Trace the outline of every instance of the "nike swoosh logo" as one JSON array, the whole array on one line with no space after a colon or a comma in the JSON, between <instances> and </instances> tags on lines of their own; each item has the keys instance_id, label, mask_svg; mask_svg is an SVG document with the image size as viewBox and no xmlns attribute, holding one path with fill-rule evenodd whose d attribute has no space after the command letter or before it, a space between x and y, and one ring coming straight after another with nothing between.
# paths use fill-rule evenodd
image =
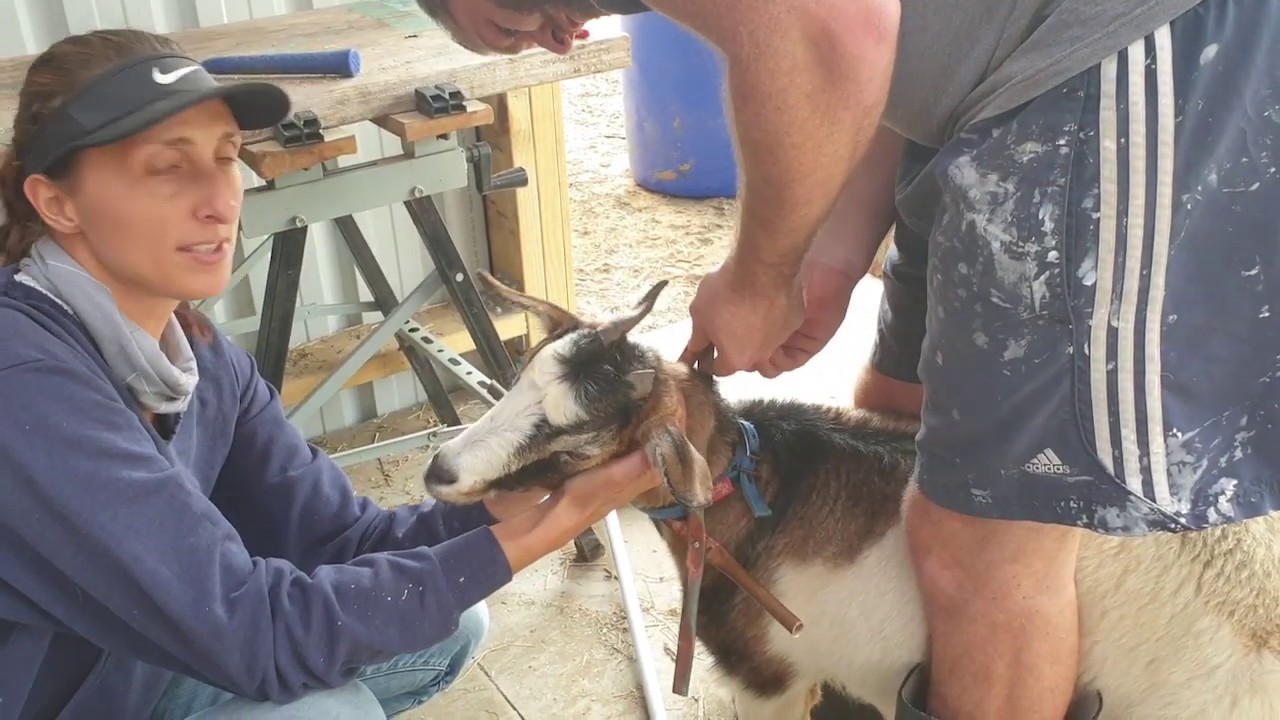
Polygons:
<instances>
[{"instance_id":1,"label":"nike swoosh logo","mask_svg":"<svg viewBox=\"0 0 1280 720\"><path fill-rule=\"evenodd\" d=\"M172 84L182 77L189 73L199 69L200 66L193 65L177 69L168 73L162 73L157 67L153 67L152 72L152 78L157 84L166 85Z\"/></svg>"}]
</instances>

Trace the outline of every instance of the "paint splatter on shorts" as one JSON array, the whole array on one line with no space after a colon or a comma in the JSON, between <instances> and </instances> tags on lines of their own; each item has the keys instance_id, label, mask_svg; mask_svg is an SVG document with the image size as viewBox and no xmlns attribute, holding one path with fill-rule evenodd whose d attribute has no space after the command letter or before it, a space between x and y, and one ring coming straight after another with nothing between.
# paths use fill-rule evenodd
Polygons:
<instances>
[{"instance_id":1,"label":"paint splatter on shorts","mask_svg":"<svg viewBox=\"0 0 1280 720\"><path fill-rule=\"evenodd\" d=\"M1280 506L1280 3L1210 0L1017 110L967 128L940 150L909 147L899 188L897 244L889 256L875 366L893 378L922 382L925 395L917 472L920 488L934 503L980 517L1071 525L1118 536L1193 530L1271 513Z\"/></svg>"}]
</instances>

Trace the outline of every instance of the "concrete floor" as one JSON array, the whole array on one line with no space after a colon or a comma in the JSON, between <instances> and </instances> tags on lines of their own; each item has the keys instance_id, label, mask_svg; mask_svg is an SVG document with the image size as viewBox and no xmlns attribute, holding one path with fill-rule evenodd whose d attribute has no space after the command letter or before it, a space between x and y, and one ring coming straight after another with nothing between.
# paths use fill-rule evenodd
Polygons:
<instances>
[{"instance_id":1,"label":"concrete floor","mask_svg":"<svg viewBox=\"0 0 1280 720\"><path fill-rule=\"evenodd\" d=\"M530 567L489 600L493 629L476 662L453 687L405 718L534 720L646 718L634 653L618 588L608 563L584 566L572 564L571 547ZM669 718L733 718L732 706L703 650L696 661L689 699L670 693L680 600L675 564L646 517L628 508L619 513L645 619L648 638ZM831 343L803 368L771 381L754 374L742 374L723 380L720 388L727 398L788 397L835 403L848 402L856 375L870 353L881 283L870 277L857 287L845 322ZM357 465L349 470L357 490L389 506L421 500L419 477L426 458L422 452ZM686 322L645 335L641 339L669 357L677 356L689 336ZM410 430L416 425L430 424L420 413L385 419L376 427L363 429L359 434ZM326 447L361 441L354 435L326 439ZM484 409L477 405L461 409L465 420L473 419Z\"/></svg>"}]
</instances>

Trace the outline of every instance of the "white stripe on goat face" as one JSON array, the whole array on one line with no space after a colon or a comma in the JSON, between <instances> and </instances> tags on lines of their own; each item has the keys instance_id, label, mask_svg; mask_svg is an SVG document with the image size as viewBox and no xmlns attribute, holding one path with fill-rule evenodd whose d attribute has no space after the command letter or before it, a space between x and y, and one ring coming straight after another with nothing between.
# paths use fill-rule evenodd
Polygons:
<instances>
[{"instance_id":1,"label":"white stripe on goat face","mask_svg":"<svg viewBox=\"0 0 1280 720\"><path fill-rule=\"evenodd\" d=\"M445 461L457 476L457 482L449 490L462 496L484 493L489 483L519 468L518 454L521 448L533 444L540 424L544 421L555 427L561 427L585 419L587 410L578 404L573 388L564 380L566 359L590 330L579 330L549 343L531 359L515 384L499 402L462 434L439 447L437 461Z\"/></svg>"}]
</instances>

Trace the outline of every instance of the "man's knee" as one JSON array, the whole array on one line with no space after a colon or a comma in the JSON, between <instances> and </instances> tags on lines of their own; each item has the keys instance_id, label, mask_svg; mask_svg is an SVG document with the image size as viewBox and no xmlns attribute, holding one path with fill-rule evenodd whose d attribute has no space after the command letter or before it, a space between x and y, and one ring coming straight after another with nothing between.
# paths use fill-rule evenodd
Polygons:
<instances>
[{"instance_id":1,"label":"man's knee","mask_svg":"<svg viewBox=\"0 0 1280 720\"><path fill-rule=\"evenodd\" d=\"M1063 588L1073 584L1081 530L1061 525L986 519L955 512L932 502L913 486L906 499L905 520L910 554L922 592L930 605L957 603L971 605L977 600L999 604L1053 602L1060 601Z\"/></svg>"},{"instance_id":2,"label":"man's knee","mask_svg":"<svg viewBox=\"0 0 1280 720\"><path fill-rule=\"evenodd\" d=\"M867 364L859 376L854 387L852 403L856 408L911 417L919 417L923 398L923 390L921 385L892 378L880 372L873 365Z\"/></svg>"}]
</instances>

